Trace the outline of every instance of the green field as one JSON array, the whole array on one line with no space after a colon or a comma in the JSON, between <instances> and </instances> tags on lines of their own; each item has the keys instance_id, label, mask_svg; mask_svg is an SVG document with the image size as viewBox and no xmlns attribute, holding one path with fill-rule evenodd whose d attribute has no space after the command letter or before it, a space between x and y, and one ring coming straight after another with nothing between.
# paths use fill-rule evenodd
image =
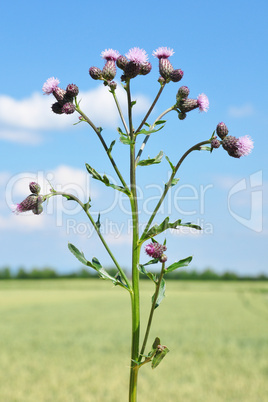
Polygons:
<instances>
[{"instance_id":1,"label":"green field","mask_svg":"<svg viewBox=\"0 0 268 402\"><path fill-rule=\"evenodd\" d=\"M0 281L0 402L22 401L27 402L88 402L126 402L128 393L130 335L130 309L128 293L121 288L113 288L109 282L98 280L58 280L44 281ZM155 371L148 365L141 368L139 379L139 402L192 402L243 401L268 402L268 284L264 282L191 282L168 281L167 286L167 296L156 312L150 342L158 335L162 344L168 345L170 352ZM152 285L144 280L141 285L142 304L146 306L143 312L143 323L149 311Z\"/></svg>"}]
</instances>

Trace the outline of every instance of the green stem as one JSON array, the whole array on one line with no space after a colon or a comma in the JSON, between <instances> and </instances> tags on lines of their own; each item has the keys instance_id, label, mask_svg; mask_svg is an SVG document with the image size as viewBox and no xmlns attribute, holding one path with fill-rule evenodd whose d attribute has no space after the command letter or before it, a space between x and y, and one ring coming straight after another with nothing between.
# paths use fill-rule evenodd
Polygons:
<instances>
[{"instance_id":1,"label":"green stem","mask_svg":"<svg viewBox=\"0 0 268 402\"><path fill-rule=\"evenodd\" d=\"M152 104L144 118L135 133L139 132L147 120L159 98L164 88L166 83L162 84Z\"/></svg>"},{"instance_id":2,"label":"green stem","mask_svg":"<svg viewBox=\"0 0 268 402\"><path fill-rule=\"evenodd\" d=\"M100 129L96 127L92 121L83 113L79 106L77 102L76 103L76 110L83 118L93 129L96 133L100 140L106 152L115 171L117 175L123 186L127 189L128 187L121 174L110 152L108 147L105 142L101 134L101 133Z\"/></svg>"},{"instance_id":3,"label":"green stem","mask_svg":"<svg viewBox=\"0 0 268 402\"><path fill-rule=\"evenodd\" d=\"M161 282L163 278L165 271L165 263L162 263L162 267L160 275L157 283L155 292L154 297L152 303L151 309L149 317L145 334L144 339L140 353L139 359L139 363L140 362L144 354L145 349L150 331L153 317L157 300L160 288Z\"/></svg>"},{"instance_id":4,"label":"green stem","mask_svg":"<svg viewBox=\"0 0 268 402\"><path fill-rule=\"evenodd\" d=\"M138 245L139 235L138 208L137 198L136 181L135 158L135 143L130 143L130 178L131 194L130 199L132 215L132 291L131 295L132 321L132 331L130 372L129 391L129 402L136 402L137 398L138 367L137 363L139 355L140 320L140 311L139 288L139 272L138 268L140 253L140 246ZM128 81L126 86L128 102L128 107L129 129L130 137L133 141L134 137L132 122L132 112L130 88L129 81Z\"/></svg>"},{"instance_id":5,"label":"green stem","mask_svg":"<svg viewBox=\"0 0 268 402\"><path fill-rule=\"evenodd\" d=\"M126 131L126 135L127 133L129 136L129 131L126 123L120 106L115 92L114 90L109 91L111 92L114 98L119 114L122 122Z\"/></svg>"},{"instance_id":6,"label":"green stem","mask_svg":"<svg viewBox=\"0 0 268 402\"><path fill-rule=\"evenodd\" d=\"M178 162L173 171L171 175L169 180L165 186L163 193L152 214L141 236L140 241L140 245L144 240L145 236L151 225L155 216L161 205L164 200L167 193L172 184L172 182L179 168L184 160L191 152L195 150L199 150L202 145L208 144L212 141L208 140L207 140L198 143L193 146L185 152Z\"/></svg>"},{"instance_id":7,"label":"green stem","mask_svg":"<svg viewBox=\"0 0 268 402\"><path fill-rule=\"evenodd\" d=\"M147 134L143 142L137 155L135 163L137 167L137 165L138 163L141 155L144 149L146 144L149 139L151 134ZM169 112L175 109L175 108L176 105L169 108L165 111L159 115L151 127L152 131L157 121L161 120L162 117Z\"/></svg>"},{"instance_id":8,"label":"green stem","mask_svg":"<svg viewBox=\"0 0 268 402\"><path fill-rule=\"evenodd\" d=\"M89 212L88 209L85 204L82 203L77 197L73 195L68 193L55 191L53 189L53 192L44 197L45 200L50 198L52 196L56 195L60 195L66 197L66 196L70 199L77 202L85 212L97 233L102 243L121 275L125 282L129 291L131 292L131 285L125 273L118 263L106 242L101 233L93 218Z\"/></svg>"}]
</instances>

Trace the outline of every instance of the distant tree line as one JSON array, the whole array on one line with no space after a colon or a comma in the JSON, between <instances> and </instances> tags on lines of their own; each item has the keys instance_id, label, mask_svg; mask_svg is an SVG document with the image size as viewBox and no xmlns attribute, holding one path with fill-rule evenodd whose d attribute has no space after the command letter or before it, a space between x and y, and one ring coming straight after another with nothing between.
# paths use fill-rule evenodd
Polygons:
<instances>
[{"instance_id":1,"label":"distant tree line","mask_svg":"<svg viewBox=\"0 0 268 402\"><path fill-rule=\"evenodd\" d=\"M38 268L32 268L31 270L27 270L24 268L20 268L16 271L12 271L8 266L0 268L0 280L6 280L19 279L23 280L32 279L49 279L66 278L64 279L73 278L98 278L98 274L92 270L82 269L69 273L60 273L50 267ZM201 272L196 270L178 270L166 275L167 279L178 280L209 280L213 281L217 280L232 281L243 280L260 281L264 281L268 280L268 276L264 274L261 274L254 277L250 276L240 276L232 272L225 272L221 274L214 272L213 269L208 268ZM113 268L108 268L107 270L110 275L115 276L117 272L117 270ZM140 274L141 279L148 279L147 276Z\"/></svg>"}]
</instances>

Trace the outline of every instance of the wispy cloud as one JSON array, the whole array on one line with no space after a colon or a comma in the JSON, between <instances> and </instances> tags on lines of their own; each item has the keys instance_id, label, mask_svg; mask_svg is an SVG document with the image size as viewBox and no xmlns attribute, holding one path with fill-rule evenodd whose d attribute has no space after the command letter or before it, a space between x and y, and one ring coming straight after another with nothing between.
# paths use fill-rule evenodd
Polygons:
<instances>
[{"instance_id":1,"label":"wispy cloud","mask_svg":"<svg viewBox=\"0 0 268 402\"><path fill-rule=\"evenodd\" d=\"M231 117L240 118L242 118L251 116L255 114L255 110L253 105L250 103L245 103L245 104L238 106L230 106L228 112Z\"/></svg>"},{"instance_id":2,"label":"wispy cloud","mask_svg":"<svg viewBox=\"0 0 268 402\"><path fill-rule=\"evenodd\" d=\"M39 132L33 131L27 131L15 129L8 129L6 130L0 130L0 140L1 140L18 143L30 145L38 145L43 142L43 139Z\"/></svg>"}]
</instances>

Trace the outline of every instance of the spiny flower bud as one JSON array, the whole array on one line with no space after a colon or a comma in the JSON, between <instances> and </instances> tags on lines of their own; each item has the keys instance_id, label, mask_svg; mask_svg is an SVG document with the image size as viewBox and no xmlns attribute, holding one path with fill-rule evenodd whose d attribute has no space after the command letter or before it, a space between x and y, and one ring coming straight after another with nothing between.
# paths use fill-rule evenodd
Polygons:
<instances>
[{"instance_id":1,"label":"spiny flower bud","mask_svg":"<svg viewBox=\"0 0 268 402\"><path fill-rule=\"evenodd\" d=\"M125 67L124 71L125 73L126 78L134 78L139 74L141 66L138 64L132 61L129 61Z\"/></svg>"},{"instance_id":2,"label":"spiny flower bud","mask_svg":"<svg viewBox=\"0 0 268 402\"><path fill-rule=\"evenodd\" d=\"M174 70L170 73L170 77L171 81L175 82L179 82L182 78L184 74L182 70L180 69L176 69Z\"/></svg>"},{"instance_id":3,"label":"spiny flower bud","mask_svg":"<svg viewBox=\"0 0 268 402\"><path fill-rule=\"evenodd\" d=\"M145 63L141 65L140 71L139 74L142 75L147 75L149 72L150 74L150 72L152 68L152 66L150 62L145 62Z\"/></svg>"},{"instance_id":4,"label":"spiny flower bud","mask_svg":"<svg viewBox=\"0 0 268 402\"><path fill-rule=\"evenodd\" d=\"M116 68L115 61L113 60L107 60L107 61L104 67L103 68L102 73L102 77L106 80L111 80L115 77L116 73Z\"/></svg>"},{"instance_id":5,"label":"spiny flower bud","mask_svg":"<svg viewBox=\"0 0 268 402\"><path fill-rule=\"evenodd\" d=\"M168 80L169 79L171 74L174 70L173 66L167 58L162 58L160 59L159 60L159 71L161 76L166 80Z\"/></svg>"},{"instance_id":6,"label":"spiny flower bud","mask_svg":"<svg viewBox=\"0 0 268 402\"><path fill-rule=\"evenodd\" d=\"M94 80L98 80L102 79L102 72L100 68L96 67L90 67L89 72L90 75Z\"/></svg>"},{"instance_id":7,"label":"spiny flower bud","mask_svg":"<svg viewBox=\"0 0 268 402\"><path fill-rule=\"evenodd\" d=\"M73 103L69 102L65 103L62 107L62 112L66 114L71 114L75 112L75 105Z\"/></svg>"},{"instance_id":8,"label":"spiny flower bud","mask_svg":"<svg viewBox=\"0 0 268 402\"><path fill-rule=\"evenodd\" d=\"M178 113L178 117L180 120L184 120L187 116L187 114L183 112L179 112L181 113Z\"/></svg>"},{"instance_id":9,"label":"spiny flower bud","mask_svg":"<svg viewBox=\"0 0 268 402\"><path fill-rule=\"evenodd\" d=\"M181 87L180 87L178 91L176 97L178 102L181 98L186 99L189 95L190 91L188 87L187 86L183 86Z\"/></svg>"},{"instance_id":10,"label":"spiny flower bud","mask_svg":"<svg viewBox=\"0 0 268 402\"><path fill-rule=\"evenodd\" d=\"M116 61L117 67L123 70L123 72L128 62L127 58L125 56L121 55L120 55Z\"/></svg>"},{"instance_id":11,"label":"spiny flower bud","mask_svg":"<svg viewBox=\"0 0 268 402\"><path fill-rule=\"evenodd\" d=\"M117 85L115 81L110 81L109 84L108 84L111 90L115 90L117 87Z\"/></svg>"},{"instance_id":12,"label":"spiny flower bud","mask_svg":"<svg viewBox=\"0 0 268 402\"><path fill-rule=\"evenodd\" d=\"M58 102L54 103L51 107L53 112L57 114L63 114L62 106L63 105Z\"/></svg>"},{"instance_id":13,"label":"spiny flower bud","mask_svg":"<svg viewBox=\"0 0 268 402\"><path fill-rule=\"evenodd\" d=\"M216 132L218 136L222 139L223 139L227 136L229 131L226 125L224 124L226 123L221 122L219 123L218 124L216 128Z\"/></svg>"},{"instance_id":14,"label":"spiny flower bud","mask_svg":"<svg viewBox=\"0 0 268 402\"><path fill-rule=\"evenodd\" d=\"M167 260L167 256L164 254L163 253L159 260L161 263L165 263Z\"/></svg>"},{"instance_id":15,"label":"spiny flower bud","mask_svg":"<svg viewBox=\"0 0 268 402\"><path fill-rule=\"evenodd\" d=\"M77 96L79 92L79 88L74 84L69 84L66 89L66 95L73 98Z\"/></svg>"},{"instance_id":16,"label":"spiny flower bud","mask_svg":"<svg viewBox=\"0 0 268 402\"><path fill-rule=\"evenodd\" d=\"M41 189L40 185L39 184L35 182L31 182L29 185L29 188L31 192L35 194L39 194L39 193Z\"/></svg>"},{"instance_id":17,"label":"spiny flower bud","mask_svg":"<svg viewBox=\"0 0 268 402\"><path fill-rule=\"evenodd\" d=\"M215 137L211 140L211 147L212 149L217 148L219 148L221 144L219 140Z\"/></svg>"}]
</instances>

